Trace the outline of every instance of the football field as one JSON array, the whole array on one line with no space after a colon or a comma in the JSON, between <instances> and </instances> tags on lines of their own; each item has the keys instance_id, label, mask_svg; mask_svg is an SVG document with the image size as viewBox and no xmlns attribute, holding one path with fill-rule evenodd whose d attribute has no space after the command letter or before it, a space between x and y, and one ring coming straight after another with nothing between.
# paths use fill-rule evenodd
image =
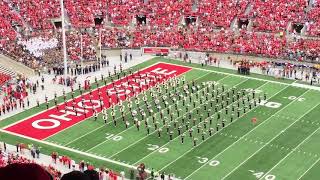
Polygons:
<instances>
[{"instance_id":1,"label":"football field","mask_svg":"<svg viewBox=\"0 0 320 180\"><path fill-rule=\"evenodd\" d=\"M235 71L212 67L202 67L196 64L189 64L178 61L160 58L156 58L132 68L133 72L148 73L168 73L157 83L140 89L135 97L128 92L129 97L122 102L123 112L121 112L119 104L114 105L117 127L111 117L112 112L111 108L107 108L108 120L106 125L101 112L95 122L91 112L86 117L78 115L72 118L63 117L65 122L52 120L42 124L38 123L38 129L33 130L37 117L44 119L55 118L60 118L49 113L56 111L53 102L49 102L51 109L47 110L44 103L40 108L35 107L0 122L0 140L10 143L22 142L38 144L42 147L44 153L50 154L54 150L63 155L68 155L75 159L88 161L98 166L105 166L118 172L124 171L129 178L129 170L144 162L148 171L153 170L172 174L179 179L198 180L232 179L239 180L261 179L266 180L290 180L294 179L315 180L320 176L320 91L294 86L292 80L279 80L255 74L248 76L237 75ZM137 118L142 122L139 131L133 121L134 119L129 108L129 103L135 109L142 109L145 113L150 109L145 103L153 104L156 98L164 98L159 104L161 111L154 106L150 106L154 113L147 113L143 116L138 113ZM238 99L228 102L226 106L220 106L226 93L232 91L244 93ZM110 76L106 85L102 82L93 85L93 89L100 89L104 92L114 87L110 83ZM134 79L135 74L131 75L124 74L120 83ZM181 133L177 131L175 122L179 122L182 126ZM130 123L127 128L123 122L121 113ZM182 94L185 84L189 84L188 93ZM260 102L251 107L251 102L258 97ZM181 98L171 96L174 92L181 92ZM239 115L232 113L231 107L237 107ZM151 127L147 126L143 123L145 119L149 119ZM215 84L214 97L209 89ZM59 96L59 103L63 106L63 99ZM197 86L196 90L191 87L193 82ZM73 94L79 97L79 89ZM194 130L189 138L189 129ZM98 96L98 92L93 92L93 96ZM158 96L150 96L151 91ZM169 131L173 131L171 141ZM252 118L256 118L256 123L252 122ZM174 110L177 104L179 111ZM51 127L54 131L43 127ZM66 98L71 99L71 93ZM153 117L156 122L151 123ZM221 124L224 119L224 128ZM182 136L185 136L182 144ZM188 124L187 128L183 127Z\"/></svg>"}]
</instances>

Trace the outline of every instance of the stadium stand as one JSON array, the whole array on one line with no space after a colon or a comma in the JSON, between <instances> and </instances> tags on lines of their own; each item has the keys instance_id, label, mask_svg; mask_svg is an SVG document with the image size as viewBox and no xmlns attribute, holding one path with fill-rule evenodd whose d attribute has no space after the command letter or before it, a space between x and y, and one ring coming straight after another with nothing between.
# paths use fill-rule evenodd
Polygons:
<instances>
[{"instance_id":1,"label":"stadium stand","mask_svg":"<svg viewBox=\"0 0 320 180\"><path fill-rule=\"evenodd\" d=\"M237 1L225 0L223 2L214 0L186 1L157 1L151 0L147 1L133 0L128 1L116 0L101 0L79 1L70 0L65 2L66 16L71 29L67 33L67 39L68 55L71 60L80 60L80 31L83 35L84 60L94 60L98 45L101 31L102 46L108 48L138 48L142 46L164 46L174 48L182 48L187 50L220 52L225 53L236 53L272 57L279 57L294 59L315 61L319 47L319 43L304 40L304 35L319 36L319 1L313 1L313 5L304 0L298 0L293 2L285 0L277 1L273 0L269 1L256 0L252 1L244 0ZM1 12L0 17L2 21L0 29L0 48L3 53L9 54L30 67L39 66L43 61L49 62L62 46L59 30L53 25L52 20L60 17L60 5L58 0L52 1L42 0L21 2L17 0L0 3ZM58 47L47 50L43 58L37 58L30 54L24 45L19 45L11 41L19 41L24 42L31 37L42 37L46 39L56 38L59 42ZM291 33L297 34L291 26L296 23L301 23L304 27L301 40L288 41L287 30ZM248 20L247 28L237 30L237 21L242 18ZM305 52L305 58L299 59L300 55L291 55L297 54L297 50ZM190 16L196 20L187 24L183 19ZM24 32L16 31L14 24L19 25ZM101 18L101 25L95 23L96 18ZM46 29L50 31L41 32Z\"/></svg>"}]
</instances>

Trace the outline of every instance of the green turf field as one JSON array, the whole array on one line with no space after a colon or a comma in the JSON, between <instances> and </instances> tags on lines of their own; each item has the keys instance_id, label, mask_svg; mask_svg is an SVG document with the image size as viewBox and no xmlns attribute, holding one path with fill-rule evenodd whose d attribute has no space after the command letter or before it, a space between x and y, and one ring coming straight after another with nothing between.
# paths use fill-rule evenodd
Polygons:
<instances>
[{"instance_id":1,"label":"green turf field","mask_svg":"<svg viewBox=\"0 0 320 180\"><path fill-rule=\"evenodd\" d=\"M149 170L153 169L168 174L173 174L180 179L200 180L229 179L239 180L262 179L266 180L285 179L290 180L294 179L315 180L320 178L320 150L320 91L291 86L292 80L276 80L270 77L254 74L247 76L237 75L235 71L212 67L201 67L195 64L185 64L178 61L156 58L133 68L139 69L161 61L194 67L191 71L184 74L186 81L195 81L197 85L206 82L215 82L219 86L224 85L227 89L235 87L237 91L245 89L249 95L254 88L258 96L267 94L266 102L245 112L241 112L240 117L231 122L227 120L226 127L216 132L210 137L207 133L204 141L201 133L193 132L198 139L197 145L193 147L193 142L186 131L185 143L181 144L181 137L175 134L171 142L165 132L159 139L157 132L152 130L150 135L147 135L145 127L141 126L140 132L131 124L127 130L123 124L115 127L110 123L105 125L100 114L98 121L86 120L47 139L43 142L37 142L2 132L0 138L9 143L22 142L40 144L43 148L45 153L49 153L54 150L78 160L84 159L99 166L103 165L118 171L125 171L129 176L129 168L144 162ZM41 111L44 107L29 110L0 122L0 127L4 127L21 119ZM200 108L200 114L204 115L203 107L206 101L202 103L196 101L196 107L190 106L187 112L182 110L182 114L186 115L191 111L193 119L200 116L194 112ZM161 104L163 109L170 108L176 103L183 109L182 101L176 101L169 99L169 108ZM216 118L217 114L212 110L210 116L215 121L209 126L215 128L218 122ZM195 126L191 125L196 132L197 125L204 125L198 120ZM250 119L257 117L257 123L253 124ZM181 117L174 113L174 118L180 121ZM160 118L159 112L155 112L155 117ZM131 115L126 110L126 114L129 119ZM146 108L142 101L140 107ZM152 102L152 97L148 97L148 101ZM190 95L195 100L195 93ZM205 88L198 90L204 92ZM227 114L222 116L227 119ZM160 128L164 125L160 122ZM225 107L219 110L224 111Z\"/></svg>"}]
</instances>

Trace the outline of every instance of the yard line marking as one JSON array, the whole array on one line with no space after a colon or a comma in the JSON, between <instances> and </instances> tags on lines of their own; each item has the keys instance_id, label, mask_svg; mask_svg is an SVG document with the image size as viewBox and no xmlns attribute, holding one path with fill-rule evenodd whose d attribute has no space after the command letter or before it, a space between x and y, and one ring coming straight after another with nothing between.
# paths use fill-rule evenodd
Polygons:
<instances>
[{"instance_id":1,"label":"yard line marking","mask_svg":"<svg viewBox=\"0 0 320 180\"><path fill-rule=\"evenodd\" d=\"M113 123L113 121L110 121L106 124L104 124L80 136L65 144L66 145L68 145L88 135L95 131L104 127L109 124ZM136 97L133 96L128 99L130 100L126 100L123 102L128 102L130 101L134 98ZM211 73L207 73L207 74L201 76L195 79L196 80L197 80ZM145 107L146 105L144 103L140 106L142 107ZM129 111L127 111L126 115L132 113ZM164 94L170 94L168 93L175 91L173 90L167 93ZM138 96L143 96L143 94L139 94ZM181 74L178 77L183 75L185 73ZM183 87L181 86L177 87L179 88ZM118 117L120 118L117 118L117 120L122 118ZM149 101L147 102L153 102L151 101L153 100ZM151 89L146 90L148 91ZM226 77L228 77L227 75Z\"/></svg>"},{"instance_id":2,"label":"yard line marking","mask_svg":"<svg viewBox=\"0 0 320 180\"><path fill-rule=\"evenodd\" d=\"M312 108L310 109L298 118L292 123L287 127L275 136L273 138L260 148L254 153L241 163L235 168L231 171L225 176L222 179L222 180L229 176L232 173L246 162L252 157L256 154L262 149L269 144L280 135L293 125L297 122L307 114L310 112L320 104L320 102ZM304 96L303 95L310 91L310 89L308 90L298 97ZM292 102L296 102L296 100L294 100L285 107L288 107L288 105L294 103ZM277 112L277 113L281 112L283 109ZM271 115L270 119L272 117Z\"/></svg>"},{"instance_id":3,"label":"yard line marking","mask_svg":"<svg viewBox=\"0 0 320 180\"><path fill-rule=\"evenodd\" d=\"M180 156L175 160L169 163L165 166L160 169L162 170L164 169L179 159L184 156L188 153L194 149L195 148L191 148L191 149L187 151ZM289 86L285 85L284 88L283 88L278 92L272 96L273 97L268 98L268 100L280 93ZM246 114L254 110L255 109L257 108L252 108L254 109L250 110L246 113L245 113L240 117L238 118L241 118ZM208 138L204 141L200 142L198 146L202 143L208 140L209 139L211 138ZM226 127L235 122L237 121L233 121L233 122L227 125ZM241 136L238 141L242 138ZM233 142L233 144L228 147L228 148L234 144ZM189 176L193 174L193 173L189 175ZM200 166L199 170L201 168ZM266 83L267 84L270 82Z\"/></svg>"},{"instance_id":4,"label":"yard line marking","mask_svg":"<svg viewBox=\"0 0 320 180\"><path fill-rule=\"evenodd\" d=\"M126 148L125 148L120 151L116 153L109 157L112 157L116 155L125 150L141 141L149 136L150 135L146 136L142 138L138 141L135 141L137 142L131 144L131 145ZM139 161L145 158L154 152L156 152L158 149L154 151L149 154L143 158L139 160ZM245 82L246 81L248 80L246 78L246 80L239 82L241 83L239 83L234 86L236 86ZM178 135L177 137L173 138L172 141L175 139L179 137ZM169 143L166 143L166 144L158 148L161 148L167 144ZM191 111L192 111L197 108L197 107L190 110ZM221 79L217 81L218 82L224 79L224 78ZM156 133L157 132L154 132L149 135ZM184 115L188 113L187 111ZM196 126L193 126L190 128L194 127ZM203 105L205 103L204 101ZM230 76L225 76L228 77ZM135 164L138 162L134 163Z\"/></svg>"},{"instance_id":5,"label":"yard line marking","mask_svg":"<svg viewBox=\"0 0 320 180\"><path fill-rule=\"evenodd\" d=\"M245 76L237 74L234 74L222 72L217 71L208 69L204 69L190 66L182 65L173 63L163 62L164 64L177 65L183 66L186 67L193 67L191 68L205 71L215 72L219 74L229 75L234 76L241 77L245 77L249 79L252 79L262 81L273 83L285 85L290 86L306 89L311 89L315 90L320 91L320 89L319 87L306 85L292 82L293 83L286 83L275 81L263 79L255 78L256 77Z\"/></svg>"},{"instance_id":6,"label":"yard line marking","mask_svg":"<svg viewBox=\"0 0 320 180\"><path fill-rule=\"evenodd\" d=\"M111 140L109 139L106 140L94 146L86 151L87 152L88 152L97 147ZM133 126L129 127L129 128L122 131L114 135L116 136L121 134L133 128L135 128L135 126ZM205 76L209 74L210 73L206 74L202 76L201 76L198 78L196 79L200 79L200 78ZM221 79L220 80L224 79L230 76L226 76ZM167 109L171 106L166 107L168 108L164 108ZM161 112L157 112L156 114L160 113ZM146 135L145 137L147 137ZM111 157L113 157L112 155Z\"/></svg>"},{"instance_id":7,"label":"yard line marking","mask_svg":"<svg viewBox=\"0 0 320 180\"><path fill-rule=\"evenodd\" d=\"M313 168L320 160L320 158L312 164L299 178L297 179L300 180L308 171L309 173L309 170Z\"/></svg>"},{"instance_id":8,"label":"yard line marking","mask_svg":"<svg viewBox=\"0 0 320 180\"><path fill-rule=\"evenodd\" d=\"M282 162L291 154L298 148L303 144L311 137L320 129L320 127L319 127L314 131L306 138L301 142L289 153L283 158L275 165L259 179L263 179L261 178L265 177L266 174L268 174ZM320 103L318 103L318 105L316 107L319 105ZM316 108L315 107L313 108L312 109ZM306 152L303 153L306 154Z\"/></svg>"}]
</instances>

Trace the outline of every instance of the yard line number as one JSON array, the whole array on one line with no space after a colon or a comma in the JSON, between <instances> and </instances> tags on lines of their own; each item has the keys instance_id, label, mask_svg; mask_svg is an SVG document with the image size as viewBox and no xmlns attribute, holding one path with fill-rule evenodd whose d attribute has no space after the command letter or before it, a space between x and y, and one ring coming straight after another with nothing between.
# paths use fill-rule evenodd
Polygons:
<instances>
[{"instance_id":1,"label":"yard line number","mask_svg":"<svg viewBox=\"0 0 320 180\"><path fill-rule=\"evenodd\" d=\"M260 105L267 107L277 109L275 108L280 108L282 104L277 102L271 102L271 101L269 102L265 100L262 100L260 103ZM291 101L297 100L295 101L301 102L305 101L305 98L301 97L291 96L287 96L289 97L283 97L284 99L293 100Z\"/></svg>"},{"instance_id":2,"label":"yard line number","mask_svg":"<svg viewBox=\"0 0 320 180\"><path fill-rule=\"evenodd\" d=\"M256 89L249 88L245 89L246 92L251 93L256 92L254 93L258 94L262 93L262 90Z\"/></svg>"},{"instance_id":3,"label":"yard line number","mask_svg":"<svg viewBox=\"0 0 320 180\"><path fill-rule=\"evenodd\" d=\"M305 101L305 98L301 97L291 96L287 97L283 97L283 98L291 100L297 100L299 102Z\"/></svg>"},{"instance_id":4,"label":"yard line number","mask_svg":"<svg viewBox=\"0 0 320 180\"><path fill-rule=\"evenodd\" d=\"M109 133L106 133L106 139L114 141L119 141L123 139L123 137L122 136Z\"/></svg>"},{"instance_id":5,"label":"yard line number","mask_svg":"<svg viewBox=\"0 0 320 180\"><path fill-rule=\"evenodd\" d=\"M209 159L206 157L201 157L197 156L196 158L198 159L198 163L203 164L207 163L209 161L209 165L210 166L214 167L219 165L220 163L220 162L216 160L211 160L210 162Z\"/></svg>"},{"instance_id":6,"label":"yard line number","mask_svg":"<svg viewBox=\"0 0 320 180\"><path fill-rule=\"evenodd\" d=\"M169 150L169 148L163 147L161 149L159 145L149 144L147 144L148 148L147 149L151 151L156 151L156 150L160 153L167 153Z\"/></svg>"},{"instance_id":7,"label":"yard line number","mask_svg":"<svg viewBox=\"0 0 320 180\"><path fill-rule=\"evenodd\" d=\"M254 176L258 179L262 178L263 176L263 180L275 180L276 178L276 176L271 174L266 174L266 176L264 172L256 172L253 170L249 170L249 173L250 171L253 175Z\"/></svg>"},{"instance_id":8,"label":"yard line number","mask_svg":"<svg viewBox=\"0 0 320 180\"><path fill-rule=\"evenodd\" d=\"M280 108L282 104L277 102L270 102L272 101L269 102L265 100L261 100L260 105L270 108L275 108L273 109Z\"/></svg>"}]
</instances>

